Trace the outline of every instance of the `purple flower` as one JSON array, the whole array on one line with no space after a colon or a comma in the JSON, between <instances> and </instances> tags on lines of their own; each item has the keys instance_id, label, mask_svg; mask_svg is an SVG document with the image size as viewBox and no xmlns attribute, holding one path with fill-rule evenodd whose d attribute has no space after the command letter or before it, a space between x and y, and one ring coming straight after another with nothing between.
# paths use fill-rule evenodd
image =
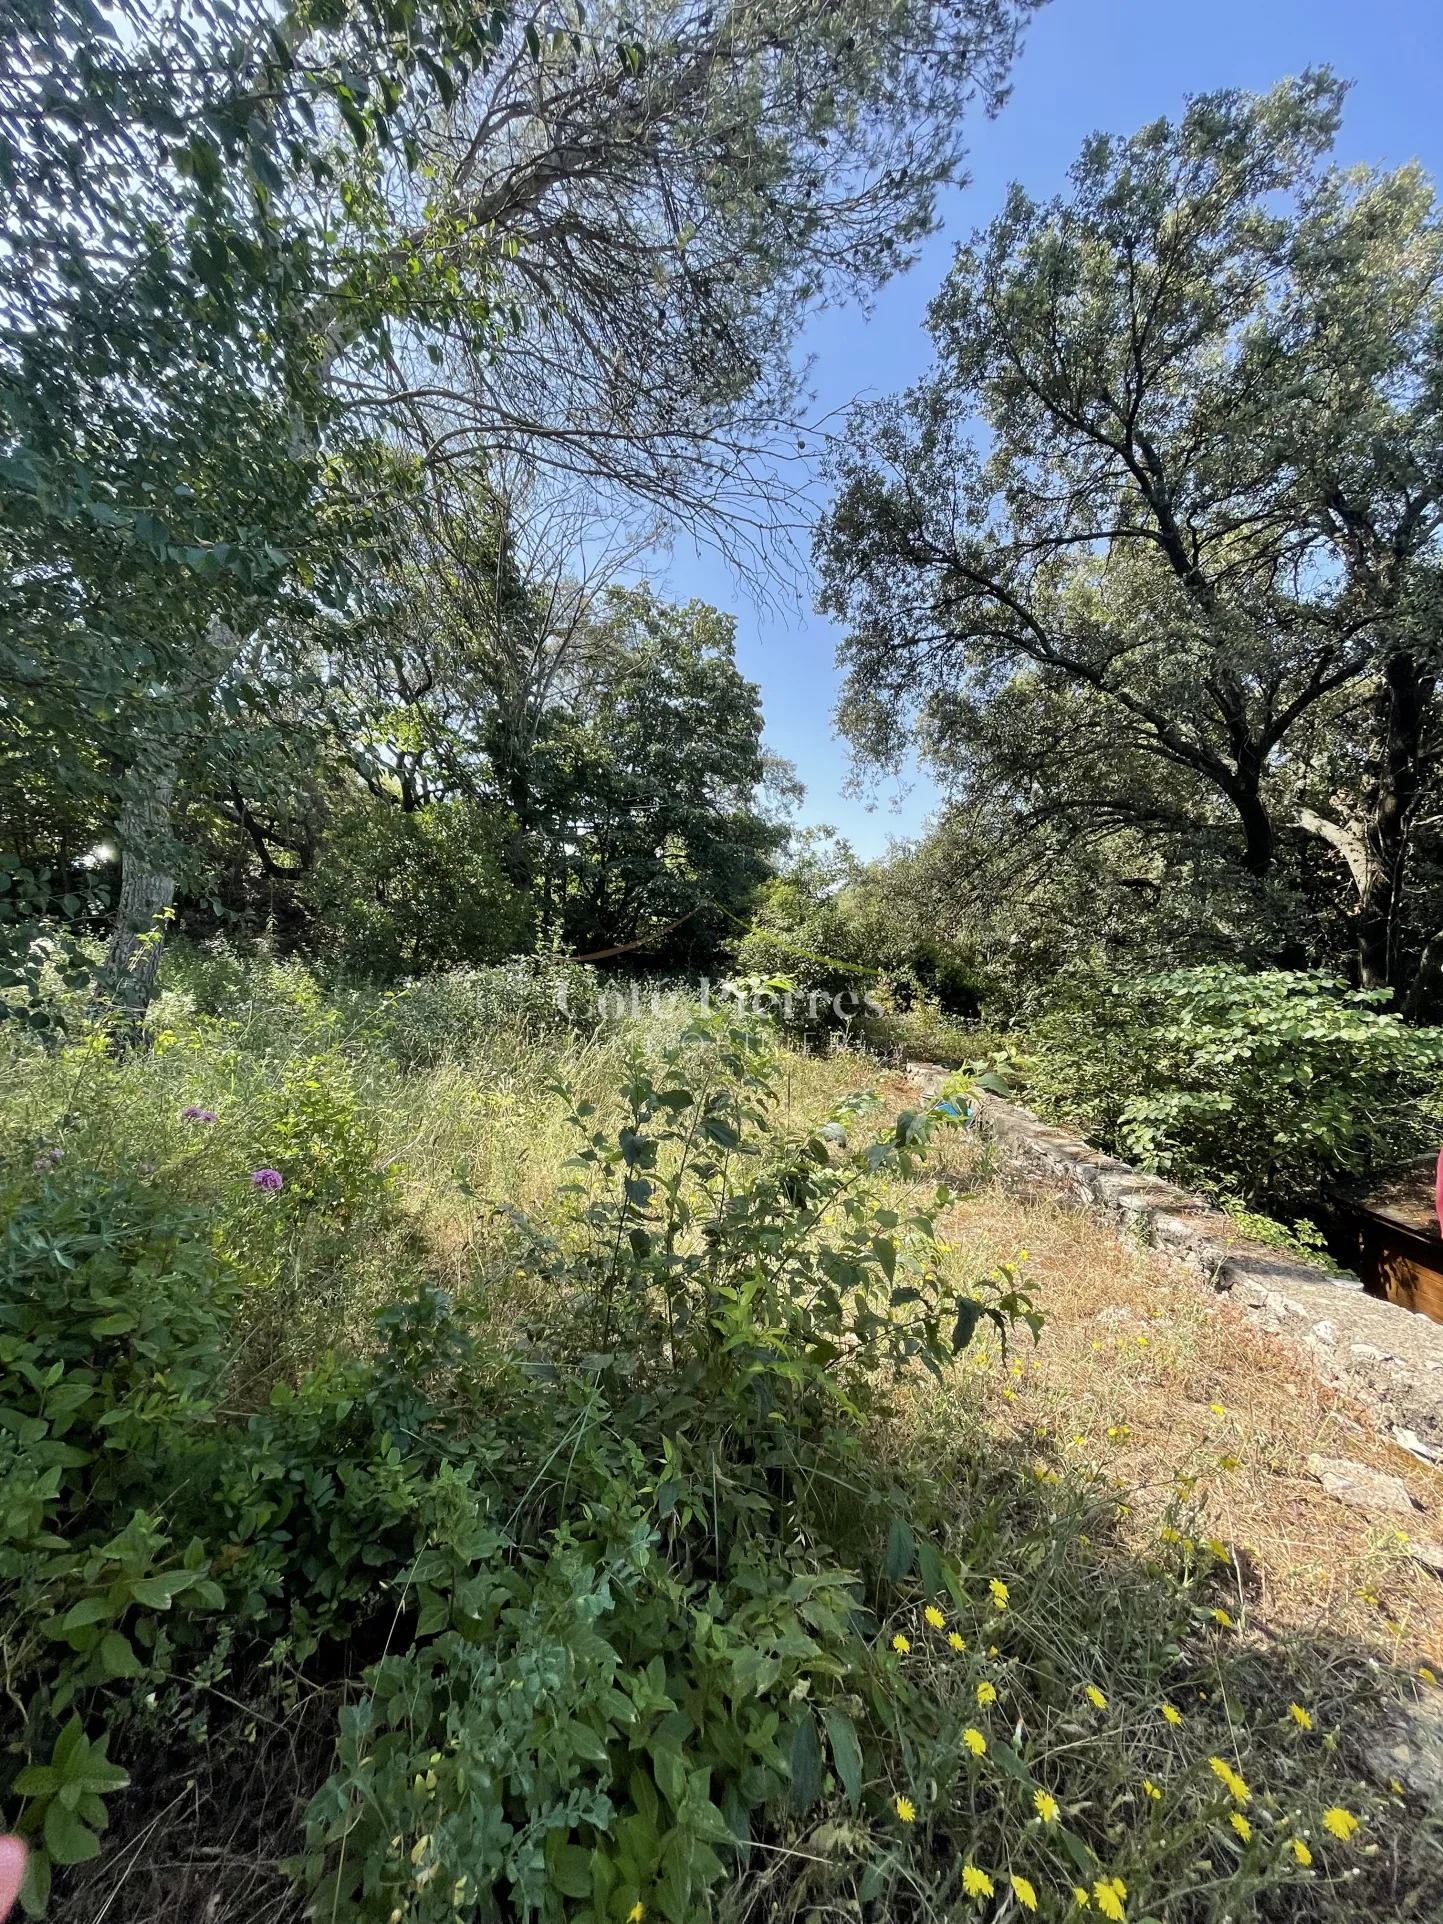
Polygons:
<instances>
[{"instance_id":1,"label":"purple flower","mask_svg":"<svg viewBox=\"0 0 1443 1924\"><path fill-rule=\"evenodd\" d=\"M202 1124L215 1124L218 1119L217 1113L198 1105L192 1104L183 1109L181 1113L181 1119Z\"/></svg>"},{"instance_id":2,"label":"purple flower","mask_svg":"<svg viewBox=\"0 0 1443 1924\"><path fill-rule=\"evenodd\" d=\"M40 1173L47 1173L63 1160L63 1152L58 1146L40 1153L34 1160L32 1165L35 1172Z\"/></svg>"},{"instance_id":3,"label":"purple flower","mask_svg":"<svg viewBox=\"0 0 1443 1924\"><path fill-rule=\"evenodd\" d=\"M279 1191L283 1186L283 1176L275 1169L259 1169L251 1173L250 1182L259 1189L270 1192Z\"/></svg>"}]
</instances>

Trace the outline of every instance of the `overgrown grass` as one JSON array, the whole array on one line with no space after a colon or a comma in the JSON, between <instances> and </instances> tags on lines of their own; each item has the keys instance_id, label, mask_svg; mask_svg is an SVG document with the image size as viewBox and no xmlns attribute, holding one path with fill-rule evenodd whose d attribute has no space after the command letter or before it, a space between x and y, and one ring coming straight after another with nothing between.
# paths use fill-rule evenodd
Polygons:
<instances>
[{"instance_id":1,"label":"overgrown grass","mask_svg":"<svg viewBox=\"0 0 1443 1924\"><path fill-rule=\"evenodd\" d=\"M1180 1497L1147 1547L1125 1528L1126 1494L1043 1435L1002 1441L988 1421L983 1371L944 1360L952 1344L1032 1346L1007 1249L932 1223L956 1205L920 1164L927 1122L890 1123L897 1092L861 1058L802 1058L725 1019L688 1036L688 1012L576 1032L532 979L429 984L411 1003L323 992L303 970L217 960L175 970L150 1049L115 1060L96 1044L12 1056L0 1116L10 1240L0 1349L12 1417L3 1474L15 1812L59 1863L53 1913L163 1917L377 1919L853 1916L870 1920L1077 1914L1169 1919L1427 1917L1443 1899L1437 1819L1364 1768L1363 1731L1382 1703L1418 1688L1337 1639L1238 1637L1233 1565L1209 1550ZM64 1801L71 1721L112 1751Z\"/></svg>"}]
</instances>

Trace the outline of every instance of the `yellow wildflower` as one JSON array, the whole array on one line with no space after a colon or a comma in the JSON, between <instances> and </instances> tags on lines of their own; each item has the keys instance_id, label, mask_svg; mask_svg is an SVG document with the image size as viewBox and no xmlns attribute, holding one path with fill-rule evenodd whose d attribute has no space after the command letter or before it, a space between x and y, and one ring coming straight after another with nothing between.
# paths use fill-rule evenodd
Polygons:
<instances>
[{"instance_id":1,"label":"yellow wildflower","mask_svg":"<svg viewBox=\"0 0 1443 1924\"><path fill-rule=\"evenodd\" d=\"M1308 1710L1294 1702L1289 1704L1289 1714L1298 1726L1306 1731L1311 1731L1314 1727L1312 1718Z\"/></svg>"},{"instance_id":2,"label":"yellow wildflower","mask_svg":"<svg viewBox=\"0 0 1443 1924\"><path fill-rule=\"evenodd\" d=\"M898 1653L904 1655L910 1652L911 1646L909 1639L903 1634L899 1632L892 1638L892 1647Z\"/></svg>"},{"instance_id":3,"label":"yellow wildflower","mask_svg":"<svg viewBox=\"0 0 1443 1924\"><path fill-rule=\"evenodd\" d=\"M1212 1413L1221 1417L1226 1414L1225 1408L1222 1404L1214 1402L1210 1406Z\"/></svg>"},{"instance_id":4,"label":"yellow wildflower","mask_svg":"<svg viewBox=\"0 0 1443 1924\"><path fill-rule=\"evenodd\" d=\"M1109 1880L1096 1880L1093 1889L1093 1896L1099 1910L1114 1924L1124 1924L1125 1914L1124 1908L1125 1888L1120 1879L1115 1877Z\"/></svg>"},{"instance_id":5,"label":"yellow wildflower","mask_svg":"<svg viewBox=\"0 0 1443 1924\"><path fill-rule=\"evenodd\" d=\"M944 1626L945 1620L942 1612L932 1605L928 1605L924 1612L925 1621L934 1629L941 1630Z\"/></svg>"},{"instance_id":6,"label":"yellow wildflower","mask_svg":"<svg viewBox=\"0 0 1443 1924\"><path fill-rule=\"evenodd\" d=\"M897 1817L903 1824L910 1824L915 1820L916 1812L914 1804L906 1796L898 1794L894 1798L894 1806Z\"/></svg>"},{"instance_id":7,"label":"yellow wildflower","mask_svg":"<svg viewBox=\"0 0 1443 1924\"><path fill-rule=\"evenodd\" d=\"M1216 1558L1223 1561L1229 1560L1229 1552L1227 1546L1217 1537L1204 1539L1204 1547Z\"/></svg>"},{"instance_id":8,"label":"yellow wildflower","mask_svg":"<svg viewBox=\"0 0 1443 1924\"><path fill-rule=\"evenodd\" d=\"M1163 1526L1159 1532L1161 1540L1170 1544L1180 1543L1181 1539L1179 1532L1170 1526Z\"/></svg>"},{"instance_id":9,"label":"yellow wildflower","mask_svg":"<svg viewBox=\"0 0 1443 1924\"><path fill-rule=\"evenodd\" d=\"M948 1636L948 1644L956 1652L964 1651L966 1647L965 1640L954 1630Z\"/></svg>"},{"instance_id":10,"label":"yellow wildflower","mask_svg":"<svg viewBox=\"0 0 1443 1924\"><path fill-rule=\"evenodd\" d=\"M629 1924L640 1924L645 1915L645 1908L642 1902L638 1900L632 1907L627 1915Z\"/></svg>"},{"instance_id":11,"label":"yellow wildflower","mask_svg":"<svg viewBox=\"0 0 1443 1924\"><path fill-rule=\"evenodd\" d=\"M970 1727L964 1731L962 1740L969 1751L975 1756L981 1757L986 1751L986 1740L982 1733L974 1728Z\"/></svg>"},{"instance_id":12,"label":"yellow wildflower","mask_svg":"<svg viewBox=\"0 0 1443 1924\"><path fill-rule=\"evenodd\" d=\"M1249 1800L1251 1794L1247 1785L1225 1760L1215 1756L1209 1758L1209 1765L1213 1772L1224 1785L1236 1802L1243 1803Z\"/></svg>"},{"instance_id":13,"label":"yellow wildflower","mask_svg":"<svg viewBox=\"0 0 1443 1924\"><path fill-rule=\"evenodd\" d=\"M1149 1798L1155 1801L1161 1801L1162 1791L1149 1779L1143 1779L1143 1790Z\"/></svg>"},{"instance_id":14,"label":"yellow wildflower","mask_svg":"<svg viewBox=\"0 0 1443 1924\"><path fill-rule=\"evenodd\" d=\"M1301 1838L1295 1837L1290 1840L1293 1853L1298 1864L1304 1867L1310 1866L1312 1862L1312 1855L1306 1843Z\"/></svg>"},{"instance_id":15,"label":"yellow wildflower","mask_svg":"<svg viewBox=\"0 0 1443 1924\"><path fill-rule=\"evenodd\" d=\"M964 1864L962 1874L964 1890L971 1897L990 1897L995 1894L993 1880L983 1871L971 1864Z\"/></svg>"},{"instance_id":16,"label":"yellow wildflower","mask_svg":"<svg viewBox=\"0 0 1443 1924\"><path fill-rule=\"evenodd\" d=\"M1090 1684L1086 1687L1085 1694L1094 1707L1100 1710L1107 1708L1107 1701L1103 1692L1094 1685Z\"/></svg>"},{"instance_id":17,"label":"yellow wildflower","mask_svg":"<svg viewBox=\"0 0 1443 1924\"><path fill-rule=\"evenodd\" d=\"M994 1577L989 1584L992 1601L995 1608L1000 1611L1007 1609L1010 1594L1006 1583Z\"/></svg>"},{"instance_id":18,"label":"yellow wildflower","mask_svg":"<svg viewBox=\"0 0 1443 1924\"><path fill-rule=\"evenodd\" d=\"M1343 1807L1334 1806L1324 1811L1322 1820L1324 1828L1331 1834L1345 1843L1359 1827L1359 1821L1353 1814Z\"/></svg>"},{"instance_id":19,"label":"yellow wildflower","mask_svg":"<svg viewBox=\"0 0 1443 1924\"><path fill-rule=\"evenodd\" d=\"M1233 1829L1245 1844L1251 1841L1252 1832L1250 1822L1240 1812L1231 1812L1230 1817L1230 1822Z\"/></svg>"},{"instance_id":20,"label":"yellow wildflower","mask_svg":"<svg viewBox=\"0 0 1443 1924\"><path fill-rule=\"evenodd\" d=\"M1072 1886L1075 1902L1079 1908L1090 1908L1089 1894L1083 1886Z\"/></svg>"},{"instance_id":21,"label":"yellow wildflower","mask_svg":"<svg viewBox=\"0 0 1443 1924\"><path fill-rule=\"evenodd\" d=\"M1010 1880L1012 1889L1020 1905L1029 1911L1035 1911L1037 1907L1037 1895L1034 1887L1029 1880L1024 1877L1013 1875Z\"/></svg>"},{"instance_id":22,"label":"yellow wildflower","mask_svg":"<svg viewBox=\"0 0 1443 1924\"><path fill-rule=\"evenodd\" d=\"M1182 1715L1170 1704L1165 1703L1161 1707L1162 1715L1169 1725L1176 1726L1180 1725L1183 1721Z\"/></svg>"},{"instance_id":23,"label":"yellow wildflower","mask_svg":"<svg viewBox=\"0 0 1443 1924\"><path fill-rule=\"evenodd\" d=\"M1435 1674L1426 1664L1419 1667L1419 1676L1426 1683L1432 1685L1437 1683L1437 1679Z\"/></svg>"},{"instance_id":24,"label":"yellow wildflower","mask_svg":"<svg viewBox=\"0 0 1443 1924\"><path fill-rule=\"evenodd\" d=\"M1222 1608L1217 1608L1212 1613L1214 1621L1223 1628L1233 1627L1233 1621L1227 1611Z\"/></svg>"},{"instance_id":25,"label":"yellow wildflower","mask_svg":"<svg viewBox=\"0 0 1443 1924\"><path fill-rule=\"evenodd\" d=\"M1059 1814L1059 1807L1054 1797L1044 1789L1038 1789L1034 1795L1034 1806L1044 1824L1051 1824L1057 1821Z\"/></svg>"},{"instance_id":26,"label":"yellow wildflower","mask_svg":"<svg viewBox=\"0 0 1443 1924\"><path fill-rule=\"evenodd\" d=\"M997 1697L997 1693L993 1684L985 1680L977 1685L976 1695L979 1706L986 1707L994 1703Z\"/></svg>"}]
</instances>

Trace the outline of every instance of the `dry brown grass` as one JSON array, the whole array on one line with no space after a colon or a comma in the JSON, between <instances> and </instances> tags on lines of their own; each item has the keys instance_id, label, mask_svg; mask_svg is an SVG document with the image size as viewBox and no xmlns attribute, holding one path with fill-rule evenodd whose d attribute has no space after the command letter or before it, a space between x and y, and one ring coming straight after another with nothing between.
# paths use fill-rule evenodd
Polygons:
<instances>
[{"instance_id":1,"label":"dry brown grass","mask_svg":"<svg viewBox=\"0 0 1443 1924\"><path fill-rule=\"evenodd\" d=\"M971 1166L978 1185L949 1215L947 1229L961 1263L974 1274L1026 1250L1021 1278L1048 1320L1036 1349L1024 1338L1004 1362L993 1343L978 1342L972 1361L995 1434L1034 1442L1040 1465L1067 1463L1105 1474L1118 1488L1125 1534L1140 1548L1182 1511L1181 1529L1228 1545L1239 1609L1261 1624L1350 1639L1391 1661L1443 1671L1443 1582L1404 1553L1395 1517L1364 1514L1326 1495L1304 1466L1309 1452L1348 1457L1401 1477L1419 1506L1410 1533L1418 1541L1443 1542L1443 1477L1370 1428L1366 1412L1322 1386L1300 1346L1257 1328L1243 1308L1080 1209L1025 1194ZM953 1156L965 1181L970 1157L964 1149Z\"/></svg>"}]
</instances>

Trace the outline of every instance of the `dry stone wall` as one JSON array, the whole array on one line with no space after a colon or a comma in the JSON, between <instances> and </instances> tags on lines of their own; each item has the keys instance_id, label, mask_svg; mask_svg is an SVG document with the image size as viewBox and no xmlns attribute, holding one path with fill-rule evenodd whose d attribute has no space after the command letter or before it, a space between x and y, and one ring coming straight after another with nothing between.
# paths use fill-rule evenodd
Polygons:
<instances>
[{"instance_id":1,"label":"dry stone wall","mask_svg":"<svg viewBox=\"0 0 1443 1924\"><path fill-rule=\"evenodd\" d=\"M985 1093L972 1097L980 1125L1000 1162L1029 1185L1101 1212L1159 1252L1241 1303L1261 1325L1292 1336L1308 1354L1320 1379L1369 1405L1396 1442L1427 1462L1443 1463L1443 1325L1366 1294L1359 1281L1242 1238L1233 1222L1200 1198L1105 1154L1068 1132L1047 1124L1021 1106ZM945 1072L933 1065L908 1065L925 1094L939 1087Z\"/></svg>"}]
</instances>

